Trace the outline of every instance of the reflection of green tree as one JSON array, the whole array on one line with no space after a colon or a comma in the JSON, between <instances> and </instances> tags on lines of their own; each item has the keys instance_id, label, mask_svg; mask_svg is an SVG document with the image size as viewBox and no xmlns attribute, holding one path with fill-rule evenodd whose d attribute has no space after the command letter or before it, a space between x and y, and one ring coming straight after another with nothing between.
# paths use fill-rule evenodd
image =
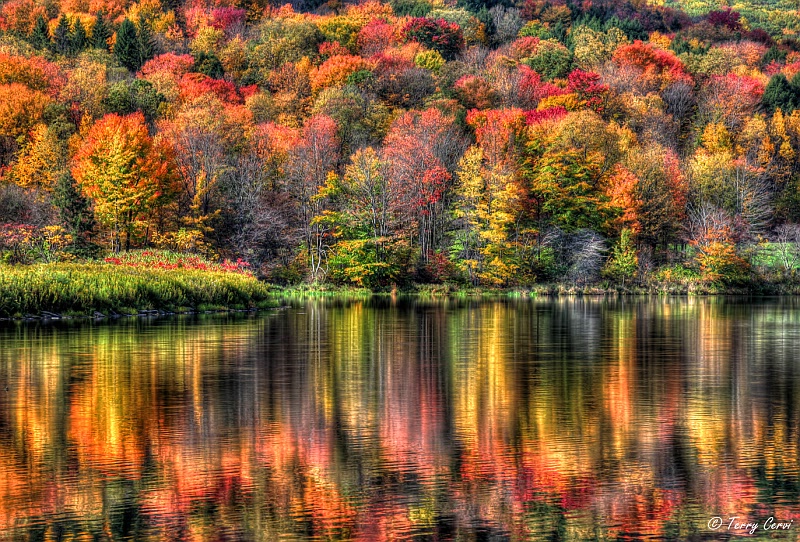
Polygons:
<instances>
[{"instance_id":1,"label":"reflection of green tree","mask_svg":"<svg viewBox=\"0 0 800 542\"><path fill-rule=\"evenodd\" d=\"M527 508L525 521L530 532L539 534L539 536L530 540L554 541L567 539L567 523L566 510L558 504L548 503L544 501L533 501Z\"/></svg>"}]
</instances>

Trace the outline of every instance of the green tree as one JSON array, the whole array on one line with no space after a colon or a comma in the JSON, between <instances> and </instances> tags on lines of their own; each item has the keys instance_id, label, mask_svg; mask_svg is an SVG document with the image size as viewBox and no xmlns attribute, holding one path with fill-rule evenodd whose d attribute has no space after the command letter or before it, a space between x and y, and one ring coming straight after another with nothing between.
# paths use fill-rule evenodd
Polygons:
<instances>
[{"instance_id":1,"label":"green tree","mask_svg":"<svg viewBox=\"0 0 800 542\"><path fill-rule=\"evenodd\" d=\"M613 280L620 281L624 287L625 281L634 278L638 268L638 258L636 248L633 239L633 232L626 228L621 231L619 239L612 249L612 253L608 260L602 274Z\"/></svg>"},{"instance_id":2,"label":"green tree","mask_svg":"<svg viewBox=\"0 0 800 542\"><path fill-rule=\"evenodd\" d=\"M141 59L139 39L135 25L130 20L125 19L121 24L117 32L116 41L114 47L114 54L120 64L132 71L138 70L141 66Z\"/></svg>"},{"instance_id":3,"label":"green tree","mask_svg":"<svg viewBox=\"0 0 800 542\"><path fill-rule=\"evenodd\" d=\"M787 52L780 49L777 46L773 45L763 56L761 60L761 64L765 67L773 62L782 63L786 62Z\"/></svg>"},{"instance_id":4,"label":"green tree","mask_svg":"<svg viewBox=\"0 0 800 542\"><path fill-rule=\"evenodd\" d=\"M71 42L70 37L71 31L69 22L66 15L62 14L57 26L54 31L53 36L53 42L52 46L55 53L62 55L67 55L70 51Z\"/></svg>"},{"instance_id":5,"label":"green tree","mask_svg":"<svg viewBox=\"0 0 800 542\"><path fill-rule=\"evenodd\" d=\"M194 67L194 71L205 74L215 79L221 79L224 74L223 64L215 54L201 51L194 55L195 62Z\"/></svg>"},{"instance_id":6,"label":"green tree","mask_svg":"<svg viewBox=\"0 0 800 542\"><path fill-rule=\"evenodd\" d=\"M49 29L47 22L43 16L39 15L36 20L33 30L30 37L30 40L33 46L38 49L48 49L51 45L51 39Z\"/></svg>"},{"instance_id":7,"label":"green tree","mask_svg":"<svg viewBox=\"0 0 800 542\"><path fill-rule=\"evenodd\" d=\"M108 41L112 35L112 32L107 23L103 12L102 11L97 14L92 33L91 45L95 48L99 49L108 50Z\"/></svg>"},{"instance_id":8,"label":"green tree","mask_svg":"<svg viewBox=\"0 0 800 542\"><path fill-rule=\"evenodd\" d=\"M141 111L144 115L146 120L151 124L156 118L161 104L166 101L164 96L158 92L150 82L140 79L136 79L131 82L123 81L115 83L108 88L108 94L104 102L109 111L114 113L125 114Z\"/></svg>"},{"instance_id":9,"label":"green tree","mask_svg":"<svg viewBox=\"0 0 800 542\"><path fill-rule=\"evenodd\" d=\"M79 53L88 47L89 41L86 30L81 20L77 18L70 35L70 49L73 55Z\"/></svg>"},{"instance_id":10,"label":"green tree","mask_svg":"<svg viewBox=\"0 0 800 542\"><path fill-rule=\"evenodd\" d=\"M58 212L59 219L64 227L73 237L73 244L76 249L84 250L89 247L87 237L95 229L95 220L90 201L84 197L70 172L65 172L57 179L53 192L53 203Z\"/></svg>"},{"instance_id":11,"label":"green tree","mask_svg":"<svg viewBox=\"0 0 800 542\"><path fill-rule=\"evenodd\" d=\"M138 65L137 69L141 67L146 61L152 59L155 53L155 42L150 28L142 19L140 21L137 33L138 51Z\"/></svg>"},{"instance_id":12,"label":"green tree","mask_svg":"<svg viewBox=\"0 0 800 542\"><path fill-rule=\"evenodd\" d=\"M798 107L798 89L792 84L791 84L783 74L777 74L771 78L765 89L762 99L762 104L769 113L774 113L775 110L780 109L785 112L789 113Z\"/></svg>"},{"instance_id":13,"label":"green tree","mask_svg":"<svg viewBox=\"0 0 800 542\"><path fill-rule=\"evenodd\" d=\"M543 40L540 44L534 56L522 61L529 66L543 77L548 80L565 77L570 71L573 60L573 55L566 47L554 40Z\"/></svg>"}]
</instances>

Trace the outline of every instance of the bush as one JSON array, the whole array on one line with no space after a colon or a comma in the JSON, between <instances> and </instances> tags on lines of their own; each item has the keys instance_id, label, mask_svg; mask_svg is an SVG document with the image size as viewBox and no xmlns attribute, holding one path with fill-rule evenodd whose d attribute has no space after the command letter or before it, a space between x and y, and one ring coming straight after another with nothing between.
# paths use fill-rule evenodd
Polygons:
<instances>
[{"instance_id":1,"label":"bush","mask_svg":"<svg viewBox=\"0 0 800 542\"><path fill-rule=\"evenodd\" d=\"M61 226L48 226L40 228L26 224L1 224L0 229L0 261L7 263L29 264L36 262L51 262L71 259L71 255L64 251L72 243L73 239Z\"/></svg>"},{"instance_id":2,"label":"bush","mask_svg":"<svg viewBox=\"0 0 800 542\"><path fill-rule=\"evenodd\" d=\"M415 281L420 283L433 284L439 284L447 282L463 282L463 278L460 274L455 264L446 255L438 251L436 252L430 252L426 262L421 262L415 274Z\"/></svg>"},{"instance_id":3,"label":"bush","mask_svg":"<svg viewBox=\"0 0 800 542\"><path fill-rule=\"evenodd\" d=\"M342 240L337 243L335 252L329 261L329 277L332 282L342 285L354 285L371 289L384 288L402 281L409 276L408 270L410 258L410 252L404 243L396 243L391 246L381 246L382 258L378 258L378 248L372 240Z\"/></svg>"},{"instance_id":4,"label":"bush","mask_svg":"<svg viewBox=\"0 0 800 542\"><path fill-rule=\"evenodd\" d=\"M711 242L703 251L698 253L697 260L700 267L702 281L713 283L719 283L727 285L740 285L747 282L751 271L749 263L736 254L735 248L732 244L723 242Z\"/></svg>"},{"instance_id":5,"label":"bush","mask_svg":"<svg viewBox=\"0 0 800 542\"><path fill-rule=\"evenodd\" d=\"M700 279L700 276L697 271L679 264L660 268L651 276L655 281L661 283L686 285Z\"/></svg>"}]
</instances>

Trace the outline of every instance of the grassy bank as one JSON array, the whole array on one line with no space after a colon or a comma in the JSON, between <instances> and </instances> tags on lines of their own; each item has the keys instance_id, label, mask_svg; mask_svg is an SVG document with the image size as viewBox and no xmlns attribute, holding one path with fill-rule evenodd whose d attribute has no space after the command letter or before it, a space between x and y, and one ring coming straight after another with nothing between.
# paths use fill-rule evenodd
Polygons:
<instances>
[{"instance_id":1,"label":"grassy bank","mask_svg":"<svg viewBox=\"0 0 800 542\"><path fill-rule=\"evenodd\" d=\"M0 317L19 317L28 314L38 315L44 311L67 315L91 315L95 312L129 314L144 310L160 310L177 311L264 308L273 303L270 287L248 275L236 273L193 269L147 269L98 263L56 263L25 266L0 266Z\"/></svg>"}]
</instances>

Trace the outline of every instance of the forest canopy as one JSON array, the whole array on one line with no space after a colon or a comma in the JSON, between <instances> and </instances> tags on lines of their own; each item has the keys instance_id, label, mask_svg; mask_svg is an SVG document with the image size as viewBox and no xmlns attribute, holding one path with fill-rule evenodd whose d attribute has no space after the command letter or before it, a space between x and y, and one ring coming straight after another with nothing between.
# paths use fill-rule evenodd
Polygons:
<instances>
[{"instance_id":1,"label":"forest canopy","mask_svg":"<svg viewBox=\"0 0 800 542\"><path fill-rule=\"evenodd\" d=\"M417 282L509 287L563 281L578 283L695 279L733 285L766 278L792 279L800 262L800 23L794 3L744 3L731 10L706 1L396 0L388 3L299 0L283 6L260 0L11 0L0 6L0 258L8 263L96 258L108 253L147 248L246 262L261 278L281 284L318 281L375 288Z\"/></svg>"}]
</instances>

